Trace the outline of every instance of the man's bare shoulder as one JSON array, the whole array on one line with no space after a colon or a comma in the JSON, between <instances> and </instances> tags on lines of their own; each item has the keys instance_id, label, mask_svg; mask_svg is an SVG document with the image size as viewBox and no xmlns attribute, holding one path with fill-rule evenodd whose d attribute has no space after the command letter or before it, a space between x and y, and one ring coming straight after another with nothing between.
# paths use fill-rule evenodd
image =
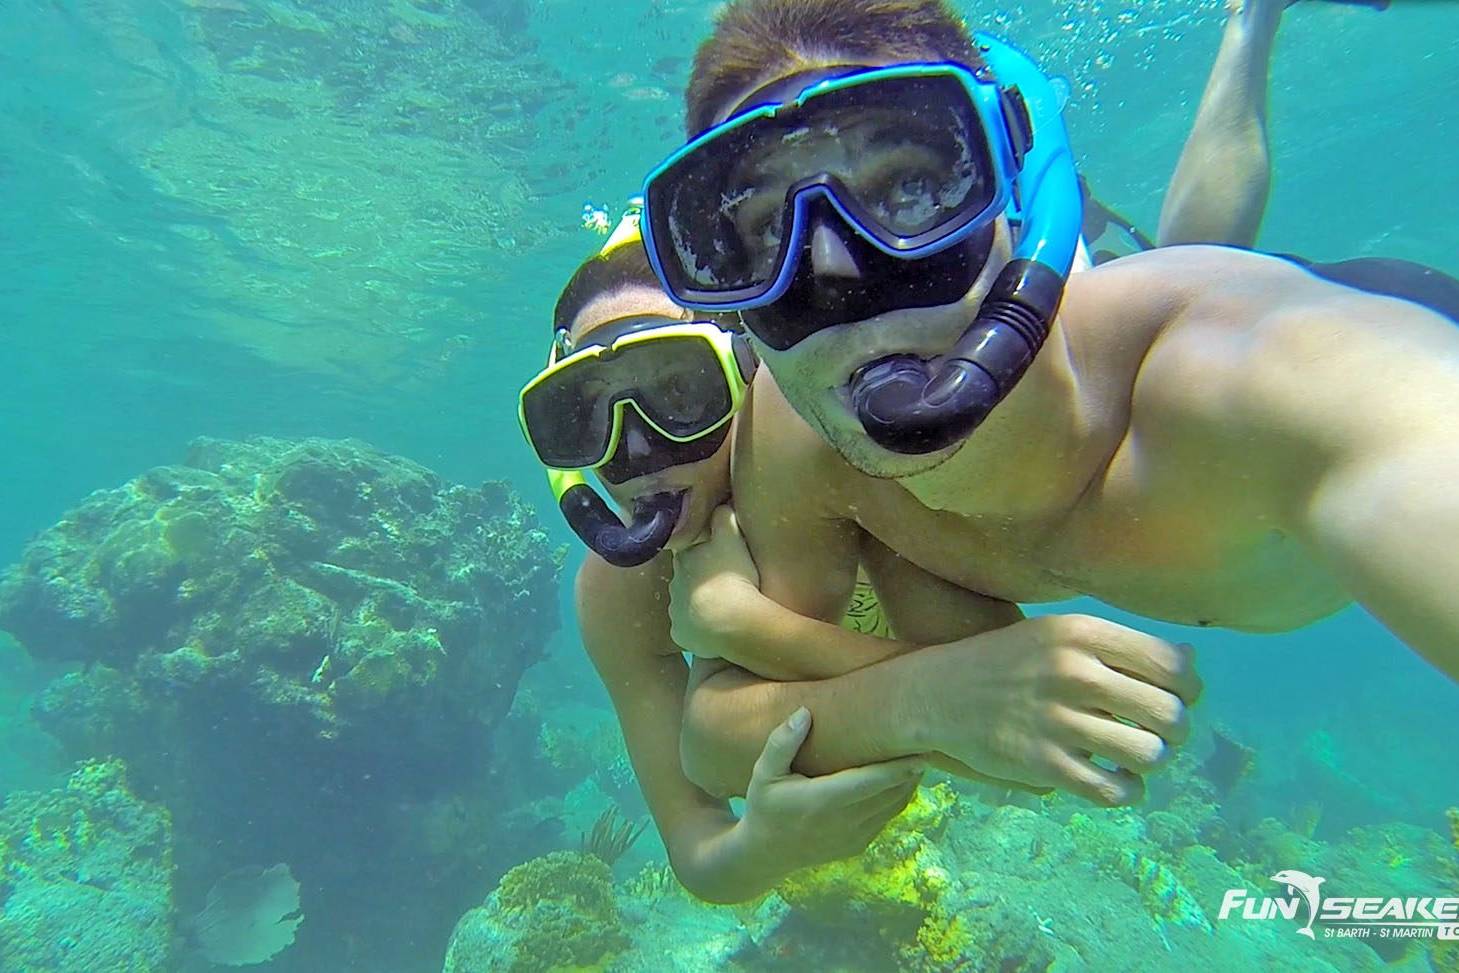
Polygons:
<instances>
[{"instance_id":1,"label":"man's bare shoulder","mask_svg":"<svg viewBox=\"0 0 1459 973\"><path fill-rule=\"evenodd\" d=\"M1165 326L1193 312L1219 314L1219 310L1240 306L1249 309L1267 304L1275 296L1309 284L1324 285L1298 266L1273 256L1235 248L1199 245L1160 248L1124 257L1070 278L1061 315L1069 317L1068 326L1076 332L1123 330L1141 333L1158 332Z\"/></svg>"},{"instance_id":2,"label":"man's bare shoulder","mask_svg":"<svg viewBox=\"0 0 1459 973\"><path fill-rule=\"evenodd\" d=\"M1212 447L1225 442L1235 453L1266 446L1268 461L1285 455L1291 463L1309 463L1314 457L1300 455L1304 446L1317 451L1340 449L1374 427L1352 404L1361 401L1385 411L1420 388L1423 396L1452 383L1459 360L1459 331L1439 315L1407 302L1379 296L1329 282L1286 260L1236 249L1191 246L1150 253L1118 280L1137 316L1154 314L1154 324L1132 388L1133 423L1143 436ZM1422 409L1404 407L1400 412L1417 417ZM1131 289L1138 281L1149 288L1140 293Z\"/></svg>"}]
</instances>

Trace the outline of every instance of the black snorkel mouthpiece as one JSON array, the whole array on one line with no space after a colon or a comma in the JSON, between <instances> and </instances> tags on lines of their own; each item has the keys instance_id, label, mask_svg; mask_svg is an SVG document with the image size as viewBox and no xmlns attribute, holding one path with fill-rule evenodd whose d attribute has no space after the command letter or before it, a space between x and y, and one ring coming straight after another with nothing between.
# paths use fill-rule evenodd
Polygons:
<instances>
[{"instance_id":1,"label":"black snorkel mouthpiece","mask_svg":"<svg viewBox=\"0 0 1459 973\"><path fill-rule=\"evenodd\" d=\"M634 567L648 562L664 548L676 527L682 505L683 492L664 492L640 499L634 503L631 522L625 525L597 492L583 482L569 488L559 500L559 506L569 525L585 544L607 562L618 567Z\"/></svg>"},{"instance_id":2,"label":"black snorkel mouthpiece","mask_svg":"<svg viewBox=\"0 0 1459 973\"><path fill-rule=\"evenodd\" d=\"M902 454L919 455L947 448L965 439L1008 394L1024 374L1047 337L1064 291L1064 275L1040 262L1016 258L1005 267L993 285L976 318L947 355L929 362L907 355L891 356L862 367L851 377L850 399L868 436L882 448Z\"/></svg>"}]
</instances>

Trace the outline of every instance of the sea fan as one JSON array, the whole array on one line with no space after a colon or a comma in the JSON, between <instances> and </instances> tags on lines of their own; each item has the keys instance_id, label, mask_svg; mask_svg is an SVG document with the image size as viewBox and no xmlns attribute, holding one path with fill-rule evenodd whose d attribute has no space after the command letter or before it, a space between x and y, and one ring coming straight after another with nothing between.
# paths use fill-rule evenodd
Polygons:
<instances>
[{"instance_id":1,"label":"sea fan","mask_svg":"<svg viewBox=\"0 0 1459 973\"><path fill-rule=\"evenodd\" d=\"M304 918L300 912L299 885L286 864L278 864L266 869L250 866L237 869L223 876L209 891L204 909L190 922L190 930L201 954L210 962L221 965L240 966L265 962L294 942L296 928Z\"/></svg>"}]
</instances>

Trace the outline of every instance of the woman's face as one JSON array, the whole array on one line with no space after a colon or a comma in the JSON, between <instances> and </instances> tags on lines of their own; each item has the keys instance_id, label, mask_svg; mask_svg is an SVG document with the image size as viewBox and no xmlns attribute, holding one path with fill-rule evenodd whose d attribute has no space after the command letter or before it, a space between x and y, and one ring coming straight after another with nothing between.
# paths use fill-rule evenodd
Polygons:
<instances>
[{"instance_id":1,"label":"woman's face","mask_svg":"<svg viewBox=\"0 0 1459 973\"><path fill-rule=\"evenodd\" d=\"M726 437L723 445L706 459L669 468L614 484L600 478L603 487L623 509L629 509L636 499L663 492L685 491L681 516L667 546L671 550L684 549L707 529L713 509L729 499L731 436ZM661 315L682 320L692 320L692 315L675 304L657 288L630 286L601 296L589 302L572 322L571 335L577 345L587 340L594 330L609 322L636 315Z\"/></svg>"}]
</instances>

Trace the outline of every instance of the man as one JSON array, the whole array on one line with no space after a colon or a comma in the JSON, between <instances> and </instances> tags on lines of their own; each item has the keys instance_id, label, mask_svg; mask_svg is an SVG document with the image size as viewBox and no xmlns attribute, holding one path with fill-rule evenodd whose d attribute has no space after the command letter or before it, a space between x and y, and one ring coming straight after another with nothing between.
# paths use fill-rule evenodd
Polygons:
<instances>
[{"instance_id":1,"label":"man","mask_svg":"<svg viewBox=\"0 0 1459 973\"><path fill-rule=\"evenodd\" d=\"M1448 416L1459 410L1459 331L1428 308L1330 284L1276 258L1214 247L1179 247L1142 254L1067 279L1072 166L1060 171L1034 77L998 78L1005 55L989 75L956 16L936 0L741 0L729 6L698 56L689 94L689 130L703 134L650 178L646 221L659 275L682 304L739 312L780 389L757 390L741 421L749 427L735 456L735 502L763 594L794 612L830 620L845 606L863 533L947 582L1008 602L1041 602L1084 594L1157 619L1254 631L1290 631L1357 601L1449 676L1459 675L1459 503L1449 485L1459 474L1459 442ZM1139 779L1061 751L1018 753L1019 727L980 729L962 710L969 693L1018 692L1026 643L1088 634L1080 618L1024 621L986 635L976 683L966 678L966 655L926 648L823 682L771 683L704 665L686 713L685 768L710 790L738 790L768 730L803 703L817 719L799 766L810 772L937 750L990 774L1037 785L1076 776L1099 801L1126 802ZM1135 730L1094 705L1059 713L1069 732L1123 740ZM893 68L924 62L955 62L967 68Z\"/></svg>"}]
</instances>

